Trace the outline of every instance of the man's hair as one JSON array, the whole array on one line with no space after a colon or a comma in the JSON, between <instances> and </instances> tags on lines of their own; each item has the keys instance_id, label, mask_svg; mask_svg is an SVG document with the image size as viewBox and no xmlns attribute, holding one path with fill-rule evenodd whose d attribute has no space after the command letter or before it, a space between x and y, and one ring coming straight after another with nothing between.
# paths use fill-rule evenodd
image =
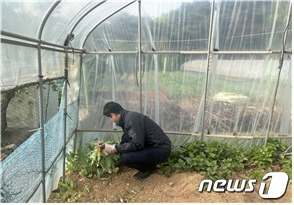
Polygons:
<instances>
[{"instance_id":1,"label":"man's hair","mask_svg":"<svg viewBox=\"0 0 294 205\"><path fill-rule=\"evenodd\" d=\"M109 101L111 102L108 102L104 105L103 114L104 115L108 117L111 117L111 113L118 114L120 114L123 109L121 105L115 102Z\"/></svg>"}]
</instances>

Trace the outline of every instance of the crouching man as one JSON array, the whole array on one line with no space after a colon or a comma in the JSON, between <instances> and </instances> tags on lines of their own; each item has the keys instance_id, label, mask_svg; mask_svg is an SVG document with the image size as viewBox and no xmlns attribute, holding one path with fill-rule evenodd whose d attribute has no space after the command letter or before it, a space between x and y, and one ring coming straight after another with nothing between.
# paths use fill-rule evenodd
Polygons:
<instances>
[{"instance_id":1,"label":"crouching man","mask_svg":"<svg viewBox=\"0 0 294 205\"><path fill-rule=\"evenodd\" d=\"M104 105L103 114L104 115L109 118L110 121L116 123L116 125L122 127L124 134L123 132L122 138L120 144L115 145L105 144L105 151L108 153L113 153L117 152L120 153L121 161L124 165L138 170L139 172L133 176L137 179L142 180L146 178L152 174L156 167L156 164L163 162L167 159L170 154L171 150L171 141L159 126L152 120L146 116L142 114L135 112L128 111L123 109L121 105L115 102L109 102Z\"/></svg>"}]
</instances>

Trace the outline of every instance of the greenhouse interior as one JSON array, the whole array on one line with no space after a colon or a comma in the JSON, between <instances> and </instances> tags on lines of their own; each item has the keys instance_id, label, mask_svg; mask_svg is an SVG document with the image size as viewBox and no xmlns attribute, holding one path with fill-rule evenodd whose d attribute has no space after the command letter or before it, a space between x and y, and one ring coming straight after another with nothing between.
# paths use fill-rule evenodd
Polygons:
<instances>
[{"instance_id":1,"label":"greenhouse interior","mask_svg":"<svg viewBox=\"0 0 294 205\"><path fill-rule=\"evenodd\" d=\"M292 145L291 109L292 99L291 79L292 73L292 4L291 0L139 0L72 0L14 1L2 0L1 4L1 132L1 202L46 202L51 192L58 187L59 179L65 175L66 153L83 149L93 140L120 140L123 131L115 123L111 123L103 114L103 106L110 101L118 102L124 109L141 113L155 121L171 139L173 147L197 140L209 142L214 141L234 143L241 147L265 146L270 138L281 139L288 145Z\"/></svg>"}]
</instances>

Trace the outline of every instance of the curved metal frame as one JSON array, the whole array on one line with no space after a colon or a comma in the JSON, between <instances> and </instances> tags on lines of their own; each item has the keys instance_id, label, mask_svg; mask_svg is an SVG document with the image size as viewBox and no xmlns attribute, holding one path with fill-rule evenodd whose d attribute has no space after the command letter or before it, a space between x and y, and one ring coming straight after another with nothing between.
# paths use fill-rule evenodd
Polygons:
<instances>
[{"instance_id":1,"label":"curved metal frame","mask_svg":"<svg viewBox=\"0 0 294 205\"><path fill-rule=\"evenodd\" d=\"M61 1L62 0L57 0L54 2L53 3L49 9L46 13L41 22L41 24L39 28L38 35L38 39L41 40L42 38L42 36L43 30L47 21L51 14L57 6Z\"/></svg>"},{"instance_id":2,"label":"curved metal frame","mask_svg":"<svg viewBox=\"0 0 294 205\"><path fill-rule=\"evenodd\" d=\"M46 13L41 22L40 26L38 30L38 36L39 42L37 46L38 52L38 67L39 87L39 116L40 120L41 146L42 171L42 191L43 195L42 199L44 204L46 201L46 190L45 185L46 187L45 178L46 175L45 170L45 142L44 137L45 139L44 128L44 123L43 102L43 78L42 69L41 48L41 42L43 30L46 23L50 15L57 6L61 1L62 0L58 0L54 2Z\"/></svg>"},{"instance_id":3,"label":"curved metal frame","mask_svg":"<svg viewBox=\"0 0 294 205\"><path fill-rule=\"evenodd\" d=\"M98 3L94 6L88 10L88 11L83 14L82 17L80 17L77 21L72 27L70 30L69 34L72 34L77 25L81 22L84 17L86 16L96 8L100 6L101 5L107 1L105 0L103 1Z\"/></svg>"},{"instance_id":4,"label":"curved metal frame","mask_svg":"<svg viewBox=\"0 0 294 205\"><path fill-rule=\"evenodd\" d=\"M134 1L130 2L123 6L118 9L117 10L110 14L106 17L97 23L96 25L92 27L84 39L83 39L81 48L83 48L86 41L90 35L99 25L112 16L123 9L137 1L138 0L132 0Z\"/></svg>"}]
</instances>

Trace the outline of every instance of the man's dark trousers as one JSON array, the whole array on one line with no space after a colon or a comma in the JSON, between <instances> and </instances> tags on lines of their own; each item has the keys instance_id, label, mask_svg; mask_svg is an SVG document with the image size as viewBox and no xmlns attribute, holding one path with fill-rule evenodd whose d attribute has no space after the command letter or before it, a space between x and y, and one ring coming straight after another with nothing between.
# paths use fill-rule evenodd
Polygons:
<instances>
[{"instance_id":1,"label":"man's dark trousers","mask_svg":"<svg viewBox=\"0 0 294 205\"><path fill-rule=\"evenodd\" d=\"M170 153L170 151L169 150L165 150L152 147L146 147L141 150L137 151L129 152L125 153L121 153L121 160L123 164L129 167L134 168L140 171L140 172L144 172L148 170L152 169L156 167L156 164L163 162L167 159Z\"/></svg>"}]
</instances>

